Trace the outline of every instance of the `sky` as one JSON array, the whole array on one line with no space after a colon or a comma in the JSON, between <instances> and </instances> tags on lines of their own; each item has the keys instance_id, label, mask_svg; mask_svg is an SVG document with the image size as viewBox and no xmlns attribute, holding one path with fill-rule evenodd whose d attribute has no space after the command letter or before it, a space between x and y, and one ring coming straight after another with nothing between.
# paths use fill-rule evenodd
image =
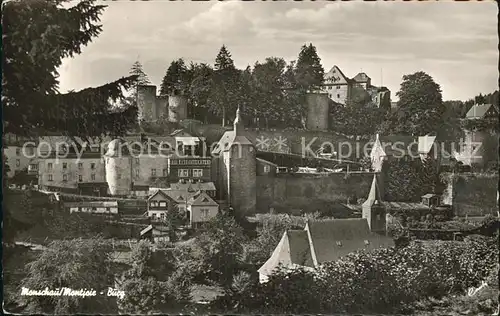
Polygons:
<instances>
[{"instance_id":1,"label":"sky","mask_svg":"<svg viewBox=\"0 0 500 316\"><path fill-rule=\"evenodd\" d=\"M281 57L288 61L296 60L302 44L311 43L316 47L326 73L336 64L350 79L360 72L365 72L372 80L372 85L389 87L394 101L404 75L425 70L441 87L444 100L467 100L480 93L490 93L498 88L498 59L497 6L494 1L472 2L360 2L306 2L274 1L242 2L238 1L212 2L173 1L159 0L146 2L119 0L102 2L107 6L101 18L103 32L82 50L81 55L65 60L60 68L60 91L80 90L90 86L99 86L128 75L131 66L137 59L141 62L152 83L159 86L170 63L176 59L213 64L220 47L225 44L231 53L237 67L244 68L268 57Z\"/></svg>"}]
</instances>

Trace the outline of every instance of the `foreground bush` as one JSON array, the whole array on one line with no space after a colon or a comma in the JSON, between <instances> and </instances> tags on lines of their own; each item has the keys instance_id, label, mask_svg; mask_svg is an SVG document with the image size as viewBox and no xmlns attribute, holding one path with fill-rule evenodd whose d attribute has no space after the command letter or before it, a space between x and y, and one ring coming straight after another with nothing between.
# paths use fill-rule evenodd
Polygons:
<instances>
[{"instance_id":1,"label":"foreground bush","mask_svg":"<svg viewBox=\"0 0 500 316\"><path fill-rule=\"evenodd\" d=\"M371 253L361 252L351 254L338 261L327 263L312 272L302 270L288 271L279 271L264 284L257 284L248 288L232 300L227 297L214 303L214 309L246 313L389 313L400 312L405 306L425 297L442 297L451 293L463 293L469 286L477 286L488 274L495 262L493 258L498 255L498 250L494 241L483 238L474 237L462 242L436 241L424 242L413 242L409 246L399 249L381 249Z\"/></svg>"}]
</instances>

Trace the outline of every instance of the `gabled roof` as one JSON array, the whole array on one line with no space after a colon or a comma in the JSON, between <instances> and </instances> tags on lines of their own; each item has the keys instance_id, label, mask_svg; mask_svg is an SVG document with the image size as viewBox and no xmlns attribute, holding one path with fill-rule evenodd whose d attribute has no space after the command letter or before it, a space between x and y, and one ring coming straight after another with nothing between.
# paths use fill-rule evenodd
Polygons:
<instances>
[{"instance_id":1,"label":"gabled roof","mask_svg":"<svg viewBox=\"0 0 500 316\"><path fill-rule=\"evenodd\" d=\"M374 174L370 191L367 199L363 204L363 206L371 206L375 204L378 204L382 202L382 196L379 187L378 182L378 178L376 174Z\"/></svg>"},{"instance_id":2,"label":"gabled roof","mask_svg":"<svg viewBox=\"0 0 500 316\"><path fill-rule=\"evenodd\" d=\"M356 82L361 83L365 83L369 81L370 79L371 78L367 76L366 73L362 72L360 72L353 78L351 79L354 80Z\"/></svg>"},{"instance_id":3,"label":"gabled roof","mask_svg":"<svg viewBox=\"0 0 500 316\"><path fill-rule=\"evenodd\" d=\"M334 83L343 84L348 84L350 81L343 73L338 66L334 65L324 76L324 83L327 84L336 84Z\"/></svg>"},{"instance_id":4,"label":"gabled roof","mask_svg":"<svg viewBox=\"0 0 500 316\"><path fill-rule=\"evenodd\" d=\"M496 108L491 104L476 104L471 107L471 109L467 112L466 117L466 119L480 119L485 118L488 114L497 113ZM490 112L490 111L494 111L495 112Z\"/></svg>"},{"instance_id":5,"label":"gabled roof","mask_svg":"<svg viewBox=\"0 0 500 316\"><path fill-rule=\"evenodd\" d=\"M218 206L218 202L217 204L210 196L203 192L198 192L198 193L190 198L188 202L189 205L202 206Z\"/></svg>"},{"instance_id":6,"label":"gabled roof","mask_svg":"<svg viewBox=\"0 0 500 316\"><path fill-rule=\"evenodd\" d=\"M156 196L160 195L166 199L166 200L173 201L173 199L167 194L162 190L157 190L155 193L148 198L148 201L152 199Z\"/></svg>"},{"instance_id":7,"label":"gabled roof","mask_svg":"<svg viewBox=\"0 0 500 316\"><path fill-rule=\"evenodd\" d=\"M160 190L174 200L177 203L181 204L185 204L190 198L198 193L199 192L190 192L183 190L174 190L169 189L165 190Z\"/></svg>"},{"instance_id":8,"label":"gabled roof","mask_svg":"<svg viewBox=\"0 0 500 316\"><path fill-rule=\"evenodd\" d=\"M279 243L271 256L258 271L259 273L267 275L271 274L274 270L280 266L287 268L294 268L299 266L314 267L310 250L307 232L303 230L287 230L283 235Z\"/></svg>"},{"instance_id":9,"label":"gabled roof","mask_svg":"<svg viewBox=\"0 0 500 316\"><path fill-rule=\"evenodd\" d=\"M364 249L371 250L383 247L389 247L394 245L393 239L370 232L367 220L364 218L353 218L351 219L338 219L322 221L313 221L309 220L305 229L309 231L314 250L313 259L315 256L315 264L319 264L330 261L334 261L350 253Z\"/></svg>"},{"instance_id":10,"label":"gabled roof","mask_svg":"<svg viewBox=\"0 0 500 316\"><path fill-rule=\"evenodd\" d=\"M178 191L186 191L190 190L189 188L194 191L213 191L217 190L213 182L199 182L197 183L174 183L170 184L171 190Z\"/></svg>"},{"instance_id":11,"label":"gabled roof","mask_svg":"<svg viewBox=\"0 0 500 316\"><path fill-rule=\"evenodd\" d=\"M418 155L418 140L415 136L397 135L379 135L377 134L374 141L374 146L377 144L383 147L386 156L399 155L410 155L414 157Z\"/></svg>"},{"instance_id":12,"label":"gabled roof","mask_svg":"<svg viewBox=\"0 0 500 316\"><path fill-rule=\"evenodd\" d=\"M436 140L436 136L431 136L428 135L424 136L419 136L418 139L418 152L422 154L426 154L430 152Z\"/></svg>"}]
</instances>

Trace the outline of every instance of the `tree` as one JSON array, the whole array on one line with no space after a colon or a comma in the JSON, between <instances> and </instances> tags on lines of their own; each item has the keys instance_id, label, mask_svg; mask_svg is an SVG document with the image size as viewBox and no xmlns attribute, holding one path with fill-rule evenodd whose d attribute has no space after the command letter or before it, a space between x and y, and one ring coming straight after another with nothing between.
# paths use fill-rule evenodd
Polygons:
<instances>
[{"instance_id":1,"label":"tree","mask_svg":"<svg viewBox=\"0 0 500 316\"><path fill-rule=\"evenodd\" d=\"M209 97L209 102L210 110L214 113L221 116L223 127L227 123L228 113L232 113L236 111L238 98L238 85L240 76L240 72L235 67L230 54L225 45L223 45L218 54L215 61L214 72L210 96Z\"/></svg>"},{"instance_id":2,"label":"tree","mask_svg":"<svg viewBox=\"0 0 500 316\"><path fill-rule=\"evenodd\" d=\"M189 91L189 87L191 82L190 74L184 60L181 58L177 60L172 61L162 81L160 95L173 95L184 94Z\"/></svg>"},{"instance_id":3,"label":"tree","mask_svg":"<svg viewBox=\"0 0 500 316\"><path fill-rule=\"evenodd\" d=\"M207 123L207 119L208 101L211 91L213 77L213 70L211 66L204 63L195 65L193 73L193 79L190 86L189 91L190 98L193 105L193 112L194 112L192 116L206 123Z\"/></svg>"},{"instance_id":4,"label":"tree","mask_svg":"<svg viewBox=\"0 0 500 316\"><path fill-rule=\"evenodd\" d=\"M299 54L295 70L295 76L297 84L301 88L309 91L317 88L323 83L324 77L324 70L321 64L321 60L317 54L316 47L311 44L307 45L303 45Z\"/></svg>"},{"instance_id":5,"label":"tree","mask_svg":"<svg viewBox=\"0 0 500 316\"><path fill-rule=\"evenodd\" d=\"M19 296L19 301L25 308L25 312L42 314L65 314L116 313L116 306L113 298L98 294L102 291L106 291L114 281L112 270L112 263L110 259L110 245L102 238L94 239L81 239L54 241L40 255L36 260L27 265L27 275L21 284L25 288L34 290L47 288L51 290L66 288L75 290L86 289L96 291L96 295L87 297L75 296Z\"/></svg>"},{"instance_id":6,"label":"tree","mask_svg":"<svg viewBox=\"0 0 500 316\"><path fill-rule=\"evenodd\" d=\"M169 202L165 222L169 230L169 237L171 242L173 242L177 240L176 230L181 226L185 224L186 220L186 214L182 213L179 209L178 205L172 202Z\"/></svg>"},{"instance_id":7,"label":"tree","mask_svg":"<svg viewBox=\"0 0 500 316\"><path fill-rule=\"evenodd\" d=\"M403 80L400 90L396 93L399 98L398 105L398 109L390 119L389 130L383 131L387 134L418 135L425 135L429 133L437 133L442 124L444 109L440 86L434 82L433 78L424 72L420 71L413 74L403 76Z\"/></svg>"},{"instance_id":8,"label":"tree","mask_svg":"<svg viewBox=\"0 0 500 316\"><path fill-rule=\"evenodd\" d=\"M227 213L220 213L209 222L204 233L198 237L194 246L194 252L198 254L199 266L198 277L204 280L209 280L214 282L229 290L233 280L233 276L241 269L241 256L243 252L243 245L245 242L245 237L243 234L243 230L237 223L234 217Z\"/></svg>"},{"instance_id":9,"label":"tree","mask_svg":"<svg viewBox=\"0 0 500 316\"><path fill-rule=\"evenodd\" d=\"M132 255L130 261L131 266L129 270L125 271L120 279L119 288L126 293L125 298L119 301L119 309L121 313L138 314L161 313L179 311L190 301L190 282L184 275L177 273L178 267L172 251L160 250L153 251L152 246L148 241L140 241L132 250Z\"/></svg>"},{"instance_id":10,"label":"tree","mask_svg":"<svg viewBox=\"0 0 500 316\"><path fill-rule=\"evenodd\" d=\"M130 75L135 76L136 76L136 84L139 85L148 85L151 83L146 73L144 72L142 64L138 61L136 61L132 66L130 71Z\"/></svg>"},{"instance_id":11,"label":"tree","mask_svg":"<svg viewBox=\"0 0 500 316\"><path fill-rule=\"evenodd\" d=\"M133 77L124 78L101 87L86 89L80 92L71 92L62 96L58 91L58 74L57 69L61 64L63 58L70 57L80 53L82 48L100 34L102 27L98 23L105 6L95 4L95 0L84 0L68 8L68 0L55 0L53 1L10 1L3 6L2 102L3 106L3 117L5 124L5 132L24 134L39 128L51 131L66 132L73 135L81 133L89 126L92 134L112 130L118 134L127 128L121 127L116 130L117 125L128 121L128 115L132 114L128 109L116 116L110 114L112 103L123 97L121 89L128 89L134 81ZM125 115L122 120L115 120Z\"/></svg>"}]
</instances>

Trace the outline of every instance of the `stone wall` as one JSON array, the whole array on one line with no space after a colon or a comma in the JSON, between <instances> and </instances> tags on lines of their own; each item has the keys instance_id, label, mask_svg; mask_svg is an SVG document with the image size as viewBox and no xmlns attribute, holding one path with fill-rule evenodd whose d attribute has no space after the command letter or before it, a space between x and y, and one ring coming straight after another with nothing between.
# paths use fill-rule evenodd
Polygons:
<instances>
[{"instance_id":1,"label":"stone wall","mask_svg":"<svg viewBox=\"0 0 500 316\"><path fill-rule=\"evenodd\" d=\"M311 202L319 200L340 203L346 203L349 198L361 199L365 199L368 195L373 177L373 173L367 172L357 172L353 173L339 173L324 175L290 174L281 174L275 177L261 176L257 177L257 207L260 212L266 211L275 204L285 203L288 200L300 200L305 202L309 201Z\"/></svg>"},{"instance_id":2,"label":"stone wall","mask_svg":"<svg viewBox=\"0 0 500 316\"><path fill-rule=\"evenodd\" d=\"M313 94L306 94L307 114L307 121L306 125L309 130L325 131L328 130L329 108L330 101L327 93L317 93Z\"/></svg>"},{"instance_id":3,"label":"stone wall","mask_svg":"<svg viewBox=\"0 0 500 316\"><path fill-rule=\"evenodd\" d=\"M444 176L447 183L447 187L443 195L442 203L452 205L455 216L482 216L490 214L496 215L498 210L497 202L498 180L498 175L494 174L448 174Z\"/></svg>"}]
</instances>

